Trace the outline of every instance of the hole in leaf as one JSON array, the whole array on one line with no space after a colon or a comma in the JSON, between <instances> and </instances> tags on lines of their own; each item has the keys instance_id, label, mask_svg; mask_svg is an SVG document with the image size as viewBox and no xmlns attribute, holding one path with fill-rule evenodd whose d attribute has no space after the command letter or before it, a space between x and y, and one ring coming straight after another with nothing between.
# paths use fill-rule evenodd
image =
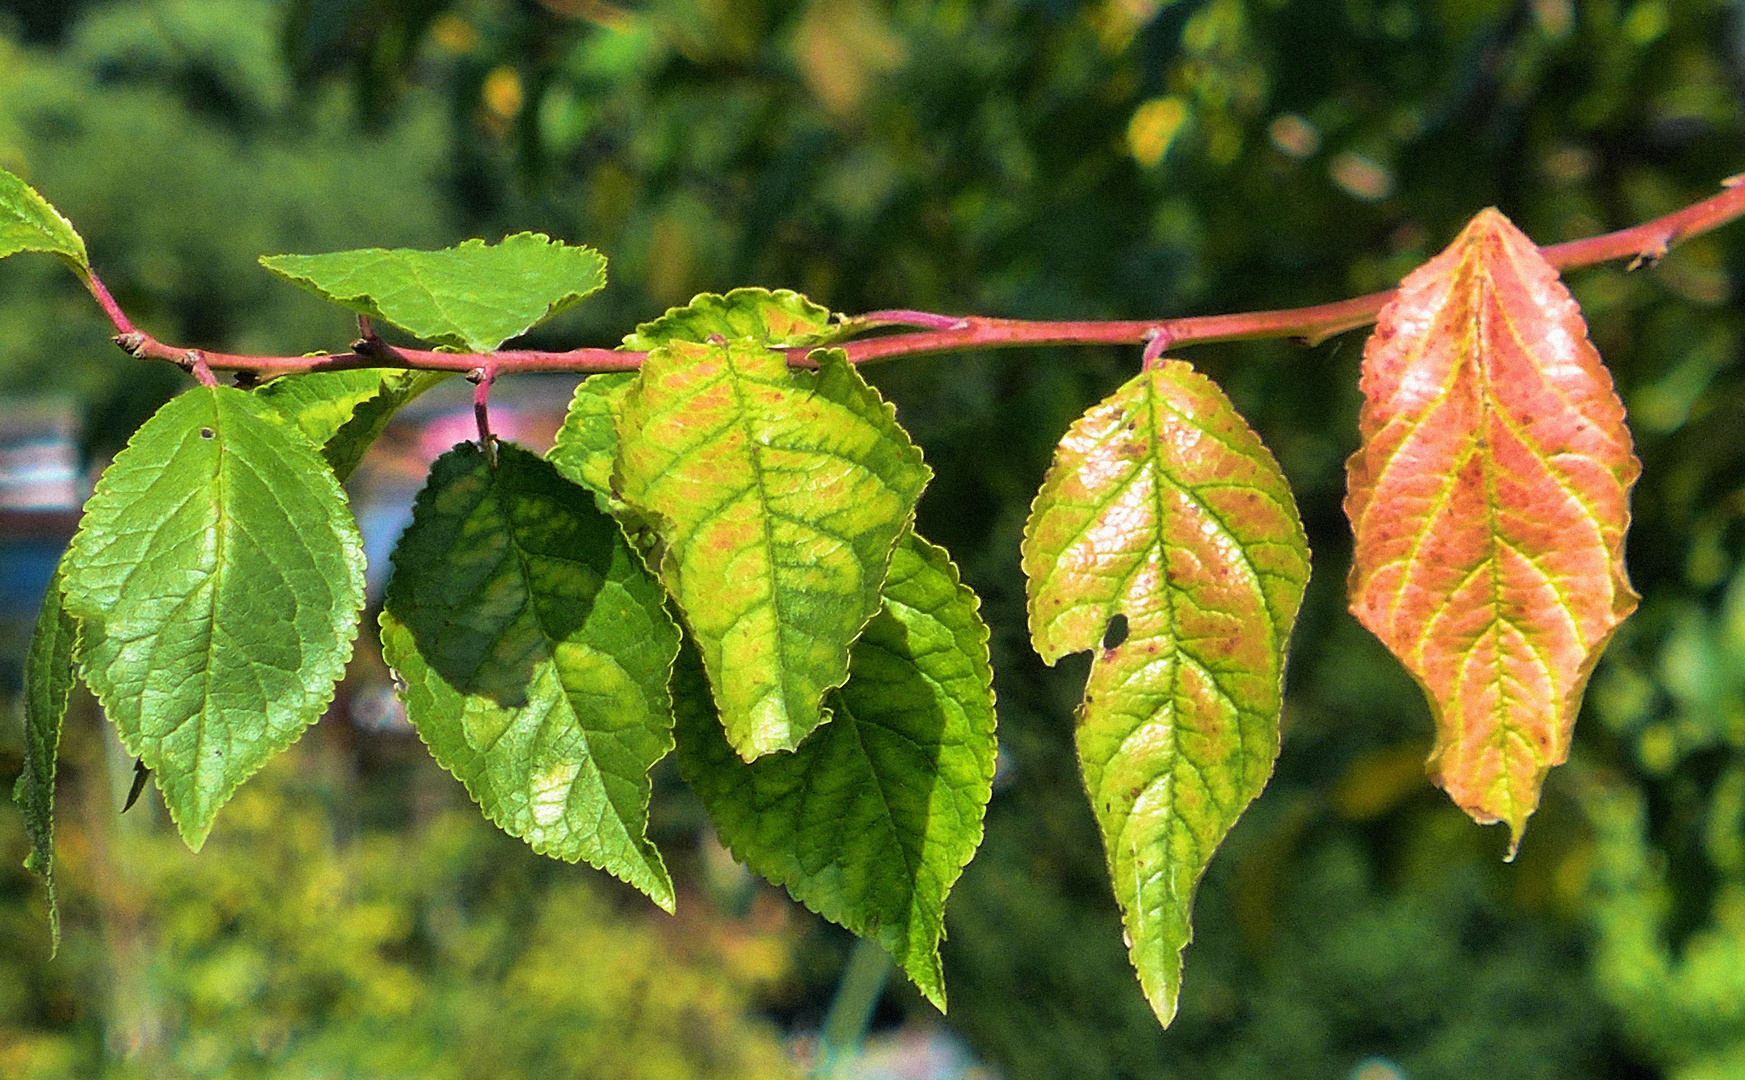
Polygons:
<instances>
[{"instance_id":1,"label":"hole in leaf","mask_svg":"<svg viewBox=\"0 0 1745 1080\"><path fill-rule=\"evenodd\" d=\"M200 432L201 439L211 440L216 436L212 428L201 427Z\"/></svg>"},{"instance_id":2,"label":"hole in leaf","mask_svg":"<svg viewBox=\"0 0 1745 1080\"><path fill-rule=\"evenodd\" d=\"M1128 617L1124 614L1117 614L1112 617L1107 625L1102 641L1102 647L1105 651L1114 649L1119 646L1127 639L1129 631Z\"/></svg>"}]
</instances>

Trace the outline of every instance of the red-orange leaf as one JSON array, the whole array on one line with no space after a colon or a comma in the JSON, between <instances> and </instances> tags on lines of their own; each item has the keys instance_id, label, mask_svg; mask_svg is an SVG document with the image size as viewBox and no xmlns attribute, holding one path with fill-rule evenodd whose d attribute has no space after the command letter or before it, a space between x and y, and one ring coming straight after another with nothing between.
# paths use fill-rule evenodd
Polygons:
<instances>
[{"instance_id":1,"label":"red-orange leaf","mask_svg":"<svg viewBox=\"0 0 1745 1080\"><path fill-rule=\"evenodd\" d=\"M1437 737L1429 765L1432 777L1475 821L1509 823L1516 844L1550 767L1565 761L1585 682L1615 628L1636 606L1621 558L1631 485L1639 473L1621 405L1573 298L1530 240L1494 209L1481 212L1448 249L1404 279L1397 296L1381 313L1363 358L1362 447L1349 459L1346 507L1357 539L1350 581L1351 608L1423 684L1436 715Z\"/></svg>"}]
</instances>

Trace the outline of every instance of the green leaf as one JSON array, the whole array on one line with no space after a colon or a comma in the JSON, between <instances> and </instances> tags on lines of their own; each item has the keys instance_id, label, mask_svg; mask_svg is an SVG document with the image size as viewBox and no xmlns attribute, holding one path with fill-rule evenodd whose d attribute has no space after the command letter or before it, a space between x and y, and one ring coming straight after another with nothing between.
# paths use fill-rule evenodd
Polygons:
<instances>
[{"instance_id":1,"label":"green leaf","mask_svg":"<svg viewBox=\"0 0 1745 1080\"><path fill-rule=\"evenodd\" d=\"M79 625L63 609L63 578L58 568L43 599L25 662L23 696L25 726L24 767L15 787L14 798L23 815L32 850L25 861L26 868L42 876L46 888L51 938L51 954L59 948L60 928L52 868L54 796L61 728L74 680L73 655Z\"/></svg>"},{"instance_id":2,"label":"green leaf","mask_svg":"<svg viewBox=\"0 0 1745 1080\"><path fill-rule=\"evenodd\" d=\"M931 473L886 404L838 352L819 351L819 371L790 373L785 355L750 343L702 345L675 342L651 351L616 420L621 443L614 486L625 501L654 525L665 545L658 568L700 648L729 740L745 760L794 747L825 718L820 699L848 677L848 648L875 613L891 554Z\"/></svg>"},{"instance_id":3,"label":"green leaf","mask_svg":"<svg viewBox=\"0 0 1745 1080\"><path fill-rule=\"evenodd\" d=\"M89 263L84 242L68 221L36 191L10 172L0 169L0 258L20 252L44 252L58 255L82 273L88 271Z\"/></svg>"},{"instance_id":4,"label":"green leaf","mask_svg":"<svg viewBox=\"0 0 1745 1080\"><path fill-rule=\"evenodd\" d=\"M946 998L938 953L946 897L980 842L997 749L987 630L978 613L978 603L943 550L908 533L896 549L886 586L884 607L854 646L849 682L829 697L833 719L789 753L742 763L722 735L694 649L687 649L675 672L680 771L702 799L721 837L738 858L826 918L879 941L942 1012Z\"/></svg>"},{"instance_id":5,"label":"green leaf","mask_svg":"<svg viewBox=\"0 0 1745 1080\"><path fill-rule=\"evenodd\" d=\"M1175 1013L1194 891L1219 842L1269 778L1277 751L1286 645L1309 573L1309 555L1290 489L1271 456L1216 385L1177 360L1137 376L1078 420L1062 441L1027 524L1023 550L1033 644L1050 665L1069 652L1097 648L1078 719L1077 742L1083 776L1098 821L1141 984L1157 1016L1166 1026Z\"/></svg>"},{"instance_id":6,"label":"green leaf","mask_svg":"<svg viewBox=\"0 0 1745 1080\"><path fill-rule=\"evenodd\" d=\"M664 609L664 593L586 491L564 480L549 464L513 444L499 444L496 467L470 442L440 457L415 505L414 519L397 547L382 620L384 655L405 683L408 715L440 764L459 777L489 818L542 853L573 861L584 859L640 889L669 911L674 905L673 888L657 849L645 838L651 769L673 746L668 681L679 633Z\"/></svg>"},{"instance_id":7,"label":"green leaf","mask_svg":"<svg viewBox=\"0 0 1745 1080\"><path fill-rule=\"evenodd\" d=\"M792 291L755 288L737 288L724 295L706 293L697 295L688 305L671 309L657 320L641 324L622 340L625 349L649 350L676 340L703 343L716 334L730 342L748 341L776 348L820 345L835 341L846 331L832 322L829 310Z\"/></svg>"},{"instance_id":8,"label":"green leaf","mask_svg":"<svg viewBox=\"0 0 1745 1080\"><path fill-rule=\"evenodd\" d=\"M609 511L622 506L613 493L611 480L618 449L618 437L614 425L614 417L637 377L634 372L613 372L590 376L578 384L572 402L547 458L565 478L594 492L601 509Z\"/></svg>"},{"instance_id":9,"label":"green leaf","mask_svg":"<svg viewBox=\"0 0 1745 1080\"><path fill-rule=\"evenodd\" d=\"M255 395L295 426L317 446L341 482L347 479L399 409L429 389L450 377L448 373L373 369L314 372L278 378L255 391Z\"/></svg>"},{"instance_id":10,"label":"green leaf","mask_svg":"<svg viewBox=\"0 0 1745 1080\"><path fill-rule=\"evenodd\" d=\"M311 256L285 255L261 257L263 267L344 307L390 322L427 341L485 353L604 287L606 259L591 248L565 245L538 233L517 233L490 247L478 238L441 251L367 249Z\"/></svg>"},{"instance_id":11,"label":"green leaf","mask_svg":"<svg viewBox=\"0 0 1745 1080\"><path fill-rule=\"evenodd\" d=\"M198 851L221 807L238 785L321 716L349 656L364 598L362 543L337 480L311 444L250 393L227 387L201 387L172 400L140 429L102 477L66 559L66 608L82 625L78 654L85 680L119 728L125 747L149 767L186 842Z\"/></svg>"}]
</instances>

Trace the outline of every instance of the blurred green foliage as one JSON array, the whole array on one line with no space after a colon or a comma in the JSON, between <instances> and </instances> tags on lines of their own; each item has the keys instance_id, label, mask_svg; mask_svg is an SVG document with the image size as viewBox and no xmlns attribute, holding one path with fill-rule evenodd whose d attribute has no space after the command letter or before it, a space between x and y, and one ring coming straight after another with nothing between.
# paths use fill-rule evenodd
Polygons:
<instances>
[{"instance_id":1,"label":"blurred green foliage","mask_svg":"<svg viewBox=\"0 0 1745 1080\"><path fill-rule=\"evenodd\" d=\"M81 227L122 302L167 340L279 351L343 343L350 330L248 265L261 252L439 243L530 228L599 247L612 259L609 289L538 341L603 343L695 291L750 284L796 288L844 312L895 306L1030 317L1144 317L1317 303L1389 285L1492 203L1543 243L1626 226L1704 196L1745 161L1745 46L1736 5L1713 0L302 0L276 5L185 1L9 3L17 29L0 69L0 162L31 179ZM1201 894L1178 1024L1158 1032L1128 972L1100 853L1072 761L1070 722L1084 667L1042 668L1024 641L1018 531L1057 437L1137 363L1131 350L1040 350L907 361L872 371L939 473L921 508L920 530L953 550L992 622L1006 766L984 848L953 897L946 954L952 1024L1009 1077L1341 1077L1375 1054L1415 1077L1737 1075L1745 700L1745 368L1740 361L1745 235L1739 226L1684 244L1653 269L1589 268L1570 278L1627 404L1643 461L1628 560L1644 604L1601 665L1576 740L1577 766L1556 774L1515 864L1501 864L1502 838L1464 822L1421 778L1430 722L1417 689L1343 611L1343 460L1355 442L1357 334L1308 350L1285 341L1202 347L1190 359L1222 382L1273 449L1297 490L1317 567L1294 651L1279 774L1215 863ZM94 443L111 446L180 376L125 361L59 267L15 259L0 267L0 378L7 387L71 386L93 403ZM38 1003L77 998L52 969L42 984ZM900 988L886 1007L926 1008Z\"/></svg>"},{"instance_id":2,"label":"blurred green foliage","mask_svg":"<svg viewBox=\"0 0 1745 1080\"><path fill-rule=\"evenodd\" d=\"M348 340L347 315L276 281L254 262L263 253L321 251L353 246L439 246L456 238L438 188L446 138L436 109L408 104L402 122L382 138L357 140L348 103L339 92L314 100L297 92L277 49L273 3L182 0L174 3L118 4L94 9L49 53L0 35L0 164L47 192L87 237L99 273L135 321L165 339L199 346L296 353ZM174 367L134 363L107 341L113 330L70 275L42 259L13 259L0 266L0 392L77 394L88 403L93 443L111 451L183 381Z\"/></svg>"},{"instance_id":3,"label":"blurred green foliage","mask_svg":"<svg viewBox=\"0 0 1745 1080\"><path fill-rule=\"evenodd\" d=\"M91 815L73 817L60 846L81 942L47 970L37 967L46 946L36 905L5 904L1 938L0 1075L19 1080L108 1077L165 1080L262 1077L491 1078L563 1076L660 1080L781 1077L792 1070L777 1028L755 1014L759 998L788 975L794 936L773 897L746 919L714 919L703 902L686 919L653 921L588 872L540 858L492 828L447 784L426 793L426 814L396 831L358 830L346 789L358 781L349 764L316 739L278 758L227 807L225 827L200 856L191 855L170 830L135 816L114 823L105 771L81 772L107 833L85 827ZM0 842L10 868L23 849L15 817L7 816ZM8 870L0 894L15 897L32 887Z\"/></svg>"}]
</instances>

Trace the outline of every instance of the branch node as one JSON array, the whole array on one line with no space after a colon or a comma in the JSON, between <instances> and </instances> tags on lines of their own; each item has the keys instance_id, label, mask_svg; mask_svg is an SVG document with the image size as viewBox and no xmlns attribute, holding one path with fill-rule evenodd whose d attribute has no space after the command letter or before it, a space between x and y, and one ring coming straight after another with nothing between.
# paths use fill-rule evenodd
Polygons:
<instances>
[{"instance_id":1,"label":"branch node","mask_svg":"<svg viewBox=\"0 0 1745 1080\"><path fill-rule=\"evenodd\" d=\"M1651 267L1659 264L1669 252L1670 248L1679 238L1675 230L1654 240L1636 255L1626 268L1627 273L1634 271L1646 264Z\"/></svg>"},{"instance_id":2,"label":"branch node","mask_svg":"<svg viewBox=\"0 0 1745 1080\"><path fill-rule=\"evenodd\" d=\"M378 359L395 357L395 350L384 341L373 329L373 324L368 316L360 314L357 319L360 337L349 345L355 355Z\"/></svg>"},{"instance_id":3,"label":"branch node","mask_svg":"<svg viewBox=\"0 0 1745 1080\"><path fill-rule=\"evenodd\" d=\"M147 344L149 339L145 333L136 330L115 334L111 340L125 352L137 359L144 359Z\"/></svg>"},{"instance_id":4,"label":"branch node","mask_svg":"<svg viewBox=\"0 0 1745 1080\"><path fill-rule=\"evenodd\" d=\"M207 387L216 387L218 383L203 353L198 350L188 350L175 362L186 372L192 375L200 385Z\"/></svg>"}]
</instances>

